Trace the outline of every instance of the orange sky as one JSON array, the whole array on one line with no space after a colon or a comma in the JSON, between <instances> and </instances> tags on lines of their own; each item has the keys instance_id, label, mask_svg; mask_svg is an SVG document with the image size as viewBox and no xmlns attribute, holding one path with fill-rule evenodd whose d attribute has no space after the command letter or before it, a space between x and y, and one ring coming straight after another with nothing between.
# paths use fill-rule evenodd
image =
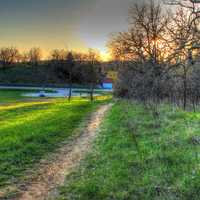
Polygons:
<instances>
[{"instance_id":1,"label":"orange sky","mask_svg":"<svg viewBox=\"0 0 200 200\"><path fill-rule=\"evenodd\" d=\"M102 56L106 59L107 55L106 44L111 33L126 30L127 26L128 8L134 0L64 0L0 0L0 46L14 46L22 50L28 49L32 47L41 47L46 55L50 48L51 49L57 48L84 51L88 48L95 48L99 50Z\"/></svg>"}]
</instances>

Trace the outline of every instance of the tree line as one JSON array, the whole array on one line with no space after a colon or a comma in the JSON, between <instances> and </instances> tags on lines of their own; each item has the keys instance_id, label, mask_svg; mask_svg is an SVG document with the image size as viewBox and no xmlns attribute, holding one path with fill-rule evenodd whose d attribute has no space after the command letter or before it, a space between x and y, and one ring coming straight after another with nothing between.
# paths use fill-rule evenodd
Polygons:
<instances>
[{"instance_id":1,"label":"tree line","mask_svg":"<svg viewBox=\"0 0 200 200\"><path fill-rule=\"evenodd\" d=\"M56 77L61 81L68 84L69 89L69 93L68 98L71 99L72 91L72 87L74 83L78 84L85 85L90 88L90 99L92 100L94 99L93 95L95 87L100 84L105 75L102 70L99 52L93 49L89 49L88 52L83 53L64 50L65 49L55 49L51 51L48 58L44 60L43 57L42 50L39 48L31 48L29 51L21 53L17 48L13 47L5 47L0 49L0 68L1 74L8 74L9 70L16 67L20 70L20 66L23 70L26 68L32 71L31 72L32 76L36 76L41 77L41 74L43 79L42 81L44 85L49 81L47 80ZM18 71L15 76L19 76Z\"/></svg>"},{"instance_id":2,"label":"tree line","mask_svg":"<svg viewBox=\"0 0 200 200\"><path fill-rule=\"evenodd\" d=\"M96 61L97 59L100 63L100 55L98 51L93 49L89 49L88 52L83 53L74 51L69 51L65 49L54 49L50 51L49 55L45 59L44 57L42 49L38 47L34 47L29 50L21 52L18 48L14 47L4 47L0 48L0 54L1 68L5 69L18 63L24 63L29 64L36 65L43 61L48 61L56 63L58 62L65 61L67 58L69 53L74 55L73 56L74 61L81 63L84 62L88 62L90 59L91 51L94 55L95 53Z\"/></svg>"},{"instance_id":3,"label":"tree line","mask_svg":"<svg viewBox=\"0 0 200 200\"><path fill-rule=\"evenodd\" d=\"M17 63L31 63L37 65L42 59L42 50L39 48L32 48L28 51L27 52L23 52L21 53L17 48L13 47L2 47L0 50L0 54L1 68L4 69Z\"/></svg>"},{"instance_id":4,"label":"tree line","mask_svg":"<svg viewBox=\"0 0 200 200\"><path fill-rule=\"evenodd\" d=\"M122 97L133 98L146 104L157 103L165 101L185 108L192 105L194 109L200 103L200 62L199 58L200 48L200 30L199 32L200 19L199 2L194 0L174 1L166 1L162 4L152 0L141 4L135 4L130 8L129 17L129 27L127 31L114 34L109 41L108 46L114 58L120 65L118 75L118 80L115 86L115 95ZM174 7L171 5L177 5Z\"/></svg>"}]
</instances>

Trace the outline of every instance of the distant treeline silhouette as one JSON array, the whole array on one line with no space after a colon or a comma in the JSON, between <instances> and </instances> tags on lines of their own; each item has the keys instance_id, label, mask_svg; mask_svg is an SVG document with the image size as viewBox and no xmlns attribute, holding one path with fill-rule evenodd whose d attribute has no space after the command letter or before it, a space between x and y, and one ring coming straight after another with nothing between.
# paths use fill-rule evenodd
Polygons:
<instances>
[{"instance_id":1,"label":"distant treeline silhouette","mask_svg":"<svg viewBox=\"0 0 200 200\"><path fill-rule=\"evenodd\" d=\"M40 48L32 48L26 52L20 52L17 48L13 47L5 47L0 49L0 84L37 84L41 85L56 84L77 84L86 85L92 88L96 85L101 83L101 82L106 75L106 73L103 69L99 54L97 50L89 49L87 53L73 52L62 49L55 49L51 51L49 57L46 59L43 58L42 51Z\"/></svg>"}]
</instances>

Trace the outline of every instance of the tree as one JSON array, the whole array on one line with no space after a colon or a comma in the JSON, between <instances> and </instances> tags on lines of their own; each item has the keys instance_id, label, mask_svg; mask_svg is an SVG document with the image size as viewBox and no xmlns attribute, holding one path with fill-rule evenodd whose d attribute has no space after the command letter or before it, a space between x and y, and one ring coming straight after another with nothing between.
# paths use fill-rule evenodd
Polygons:
<instances>
[{"instance_id":1,"label":"tree","mask_svg":"<svg viewBox=\"0 0 200 200\"><path fill-rule=\"evenodd\" d=\"M194 32L200 34L199 24L200 22L200 1L198 0L164 0L165 3L171 5L175 5L181 7L183 10L184 8L186 13L187 13L189 21L190 21L190 28L192 28Z\"/></svg>"},{"instance_id":2,"label":"tree","mask_svg":"<svg viewBox=\"0 0 200 200\"><path fill-rule=\"evenodd\" d=\"M24 63L28 63L30 61L29 57L29 53L30 52L26 51L22 53L21 54L21 62Z\"/></svg>"},{"instance_id":3,"label":"tree","mask_svg":"<svg viewBox=\"0 0 200 200\"><path fill-rule=\"evenodd\" d=\"M148 3L144 3L141 5L135 4L131 7L130 12L129 30L126 32L121 32L112 38L108 45L111 51L115 56L119 58L121 57L125 60L137 60L143 62L149 61L153 63L153 64L157 64L162 61L166 56L165 51L167 48L166 34L166 28L169 23L169 17L163 14L160 4L155 4L153 0Z\"/></svg>"},{"instance_id":4,"label":"tree","mask_svg":"<svg viewBox=\"0 0 200 200\"><path fill-rule=\"evenodd\" d=\"M69 69L69 80L68 78L69 90L68 100L69 102L71 101L72 91L72 78L73 72L74 62L74 58L72 52L69 52L67 56L66 63L66 64Z\"/></svg>"},{"instance_id":5,"label":"tree","mask_svg":"<svg viewBox=\"0 0 200 200\"><path fill-rule=\"evenodd\" d=\"M170 16L168 11L163 12L160 5L153 2L141 4L139 5L135 4L130 11L130 21L129 30L125 32L121 32L111 38L109 45L111 51L118 60L122 60L121 68L119 74L115 92L119 96L124 96L130 98L134 98L145 103L150 102L157 103L164 100L169 99L169 101L180 105L180 101L183 105L184 109L190 104L192 103L194 107L198 100L200 95L197 89L199 83L195 74L195 72L199 72L195 63L199 58L200 47L199 16L199 11L197 8L200 2L196 2L188 0L184 1L179 1L179 3L175 13L173 12Z\"/></svg>"},{"instance_id":6,"label":"tree","mask_svg":"<svg viewBox=\"0 0 200 200\"><path fill-rule=\"evenodd\" d=\"M87 57L87 67L85 67L84 74L86 82L90 85L90 100L93 101L94 99L94 89L96 85L97 84L98 84L101 78L101 69L99 65L100 64L99 61L100 57L98 52L93 49L89 49Z\"/></svg>"},{"instance_id":7,"label":"tree","mask_svg":"<svg viewBox=\"0 0 200 200\"><path fill-rule=\"evenodd\" d=\"M190 52L190 46L194 39L194 35L190 25L190 18L189 20L186 13L184 13L183 9L178 9L178 10L173 18L173 26L170 26L168 30L171 38L171 46L175 47L172 53L174 64L175 62L174 66L181 68L176 75L181 77L183 81L183 106L185 110L186 108L187 102L188 76L189 70L190 72L191 63L188 61Z\"/></svg>"},{"instance_id":8,"label":"tree","mask_svg":"<svg viewBox=\"0 0 200 200\"><path fill-rule=\"evenodd\" d=\"M198 44L199 42L200 36L193 23L194 18L190 16L192 16L190 12L190 9L182 6L177 9L176 13L172 18L172 22L168 28L168 34L170 37L171 53L171 66L169 66L173 69L176 68L180 68L175 75L181 77L183 83L182 90L183 106L186 110L187 102L191 98L187 95L191 95L188 90L189 90L190 86L189 85L190 75L192 74L194 61L194 55L197 55Z\"/></svg>"},{"instance_id":9,"label":"tree","mask_svg":"<svg viewBox=\"0 0 200 200\"><path fill-rule=\"evenodd\" d=\"M111 39L110 43L108 45L112 53L118 58L122 60L122 70L124 75L124 69L128 70L127 71L127 77L130 77L130 80L125 80L125 76L120 82L125 81L127 86L124 85L119 93L128 95L129 97L133 96L144 101L148 98L157 101L161 98L162 94L162 79L165 75L165 67L166 69L165 61L169 55L165 52L168 52L168 39L166 33L168 25L170 21L168 15L164 15L161 8L161 5L151 1L148 3L144 3L139 5L135 4L131 7L130 12L130 19L129 30L125 32L121 32ZM133 77L131 78L129 74L129 68Z\"/></svg>"},{"instance_id":10,"label":"tree","mask_svg":"<svg viewBox=\"0 0 200 200\"><path fill-rule=\"evenodd\" d=\"M41 60L42 58L42 52L40 48L33 47L35 48L31 48L28 54L29 58L29 62L33 65L31 66L37 66Z\"/></svg>"},{"instance_id":11,"label":"tree","mask_svg":"<svg viewBox=\"0 0 200 200\"><path fill-rule=\"evenodd\" d=\"M0 51L0 58L2 62L3 68L4 69L6 69L6 67L12 64L13 64L19 60L19 52L17 48L11 47L4 47L6 48L1 48Z\"/></svg>"},{"instance_id":12,"label":"tree","mask_svg":"<svg viewBox=\"0 0 200 200\"><path fill-rule=\"evenodd\" d=\"M50 58L53 62L59 62L65 60L67 56L68 52L66 50L62 49L55 49L51 51Z\"/></svg>"}]
</instances>

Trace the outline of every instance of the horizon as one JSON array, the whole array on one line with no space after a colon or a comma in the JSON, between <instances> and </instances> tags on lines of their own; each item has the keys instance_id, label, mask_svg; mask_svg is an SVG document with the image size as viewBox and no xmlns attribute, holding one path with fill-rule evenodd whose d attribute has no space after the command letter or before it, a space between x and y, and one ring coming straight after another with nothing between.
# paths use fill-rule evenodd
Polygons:
<instances>
[{"instance_id":1,"label":"horizon","mask_svg":"<svg viewBox=\"0 0 200 200\"><path fill-rule=\"evenodd\" d=\"M50 0L44 0L41 2L38 0L33 1L33 0L26 1L22 0L17 0L14 2L10 0L6 1L0 0L1 5L0 16L0 23L1 27L0 32L1 38L0 45L1 47L10 46L16 47L21 51L25 51L33 47L40 47L44 52L45 58L51 49L66 49L76 51L84 52L89 48L97 49L100 53L101 57L108 58L108 54L106 46L108 40L111 34L117 32L122 31L127 29L128 25L127 21L128 17L128 9L133 2L138 2L135 0L127 0L123 1L117 0L85 0L84 2L80 0L68 1L60 0L56 1Z\"/></svg>"}]
</instances>

